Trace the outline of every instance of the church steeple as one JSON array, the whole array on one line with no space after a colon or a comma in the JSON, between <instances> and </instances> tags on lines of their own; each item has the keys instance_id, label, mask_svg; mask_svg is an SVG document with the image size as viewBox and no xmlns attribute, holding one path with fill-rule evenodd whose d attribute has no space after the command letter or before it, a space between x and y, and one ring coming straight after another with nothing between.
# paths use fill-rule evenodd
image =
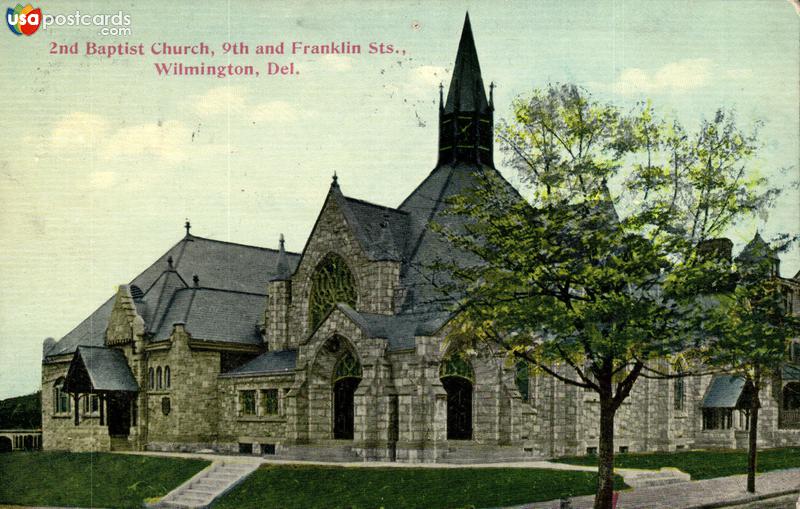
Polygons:
<instances>
[{"instance_id":1,"label":"church steeple","mask_svg":"<svg viewBox=\"0 0 800 509\"><path fill-rule=\"evenodd\" d=\"M468 13L465 20L446 101L442 102L442 96L440 91L439 154L439 164L454 164L459 162L480 163L493 166L493 105L491 100L487 100Z\"/></svg>"}]
</instances>

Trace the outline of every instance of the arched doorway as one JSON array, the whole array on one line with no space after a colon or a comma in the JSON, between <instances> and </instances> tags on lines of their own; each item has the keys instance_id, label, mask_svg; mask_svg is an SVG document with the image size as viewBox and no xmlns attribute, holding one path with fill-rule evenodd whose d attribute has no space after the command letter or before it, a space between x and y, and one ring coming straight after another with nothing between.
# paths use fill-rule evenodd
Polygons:
<instances>
[{"instance_id":1,"label":"arched doorway","mask_svg":"<svg viewBox=\"0 0 800 509\"><path fill-rule=\"evenodd\" d=\"M447 440L470 440L472 436L472 400L474 377L474 372L469 362L459 355L453 355L443 360L440 369L440 379L447 394Z\"/></svg>"},{"instance_id":2,"label":"arched doorway","mask_svg":"<svg viewBox=\"0 0 800 509\"><path fill-rule=\"evenodd\" d=\"M338 360L334 368L333 379L333 438L352 440L354 436L354 394L361 380L362 374L361 366L358 360L352 352L346 350Z\"/></svg>"},{"instance_id":3,"label":"arched doorway","mask_svg":"<svg viewBox=\"0 0 800 509\"><path fill-rule=\"evenodd\" d=\"M0 436L0 452L11 452L13 448L13 446L12 442L10 438L4 436Z\"/></svg>"}]
</instances>

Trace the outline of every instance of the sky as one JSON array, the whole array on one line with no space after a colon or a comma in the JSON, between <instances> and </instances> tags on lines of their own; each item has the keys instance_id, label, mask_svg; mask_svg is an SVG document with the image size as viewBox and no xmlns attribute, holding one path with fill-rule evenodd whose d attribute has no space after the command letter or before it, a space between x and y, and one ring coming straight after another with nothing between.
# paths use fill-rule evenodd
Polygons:
<instances>
[{"instance_id":1,"label":"sky","mask_svg":"<svg viewBox=\"0 0 800 509\"><path fill-rule=\"evenodd\" d=\"M96 26L49 26L30 36L15 36L4 26L0 31L0 125L6 141L0 145L0 399L39 389L42 340L63 336L182 237L186 218L197 236L275 248L282 232L289 250L301 251L336 171L344 194L396 207L432 169L436 162L438 84L447 85L465 14L469 11L485 84L495 81L495 121L509 116L512 98L551 83L577 83L600 99L627 108L649 98L660 113L692 127L721 107L734 109L743 127L762 120L761 149L751 168L785 191L770 214L742 222L728 234L739 250L759 229L766 239L780 232L800 234L800 193L791 184L800 178L799 21L797 9L788 0L599 1L595 0L429 2L396 0L348 2L217 2L199 9L188 2L150 2L55 2L34 4L46 14L128 14L131 34L105 37ZM390 44L401 53L346 55L255 55L255 46L281 43L328 44L335 41ZM254 64L260 77L158 76L154 63ZM150 55L150 45L161 42L178 45L205 42L216 55L167 57ZM86 43L144 45L145 55L111 57L84 54ZM798 249L784 255L781 274L792 277L800 268ZM296 75L267 76L268 61L295 65ZM223 55L222 44L247 43L249 55ZM78 55L50 54L52 46L78 44ZM515 175L501 163L498 168L514 183Z\"/></svg>"}]
</instances>

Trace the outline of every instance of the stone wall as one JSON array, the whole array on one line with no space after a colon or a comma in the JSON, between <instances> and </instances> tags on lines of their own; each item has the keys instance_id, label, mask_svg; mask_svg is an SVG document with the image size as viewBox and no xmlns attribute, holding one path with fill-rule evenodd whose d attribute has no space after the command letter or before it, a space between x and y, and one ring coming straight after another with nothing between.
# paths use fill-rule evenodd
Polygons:
<instances>
[{"instance_id":1,"label":"stone wall","mask_svg":"<svg viewBox=\"0 0 800 509\"><path fill-rule=\"evenodd\" d=\"M288 393L293 384L293 375L270 375L239 377L220 377L218 382L219 414L219 433L215 449L224 452L239 452L239 444L252 444L253 453L262 452L261 444L270 444L276 446L276 453L280 454L281 448L286 440L287 404ZM254 390L256 395L256 415L243 415L240 403L240 392L244 390ZM278 414L267 414L263 392L268 389L276 389L278 394Z\"/></svg>"},{"instance_id":2,"label":"stone wall","mask_svg":"<svg viewBox=\"0 0 800 509\"><path fill-rule=\"evenodd\" d=\"M217 379L220 372L220 353L216 351L197 350L189 347L190 337L182 325L177 325L172 335L168 349L148 351L147 358L148 369L161 367L163 372L166 366L170 366L171 376L171 387L152 390L146 385L147 417L146 443L148 449L167 450L189 450L197 448L203 448L216 442L219 422ZM165 415L166 405L165 401L169 401L169 412Z\"/></svg>"},{"instance_id":3,"label":"stone wall","mask_svg":"<svg viewBox=\"0 0 800 509\"><path fill-rule=\"evenodd\" d=\"M107 426L100 426L99 414L93 415L86 415L83 410L83 399L79 399L79 423L76 427L74 420L74 399L70 396L70 412L62 414L55 413L54 393L53 388L55 383L58 379L66 376L69 365L69 361L54 363L46 363L42 365L42 391L41 395L42 409L42 449L47 450L65 450L73 452L102 451L110 451L110 439Z\"/></svg>"}]
</instances>

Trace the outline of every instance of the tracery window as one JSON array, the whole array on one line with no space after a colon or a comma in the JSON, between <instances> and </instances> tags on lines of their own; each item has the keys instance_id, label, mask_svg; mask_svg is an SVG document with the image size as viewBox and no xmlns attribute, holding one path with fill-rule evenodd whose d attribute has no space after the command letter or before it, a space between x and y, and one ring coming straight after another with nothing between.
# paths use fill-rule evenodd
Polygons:
<instances>
[{"instance_id":1,"label":"tracery window","mask_svg":"<svg viewBox=\"0 0 800 509\"><path fill-rule=\"evenodd\" d=\"M334 382L344 378L362 378L362 371L360 363L352 353L348 351L343 354L338 361L334 369Z\"/></svg>"},{"instance_id":2,"label":"tracery window","mask_svg":"<svg viewBox=\"0 0 800 509\"><path fill-rule=\"evenodd\" d=\"M336 254L328 253L317 266L311 278L311 288L309 298L309 324L312 329L316 328L334 306L338 303L345 303L351 306L355 306L357 298L355 283L353 276L344 260Z\"/></svg>"},{"instance_id":3,"label":"tracery window","mask_svg":"<svg viewBox=\"0 0 800 509\"><path fill-rule=\"evenodd\" d=\"M522 397L523 401L529 401L530 394L529 393L529 378L530 372L528 363L524 361L520 361L516 364L515 383Z\"/></svg>"},{"instance_id":4,"label":"tracery window","mask_svg":"<svg viewBox=\"0 0 800 509\"><path fill-rule=\"evenodd\" d=\"M475 378L473 370L469 362L460 355L456 354L457 355L452 355L441 362L439 376L442 378L453 376L460 377L468 380L473 383Z\"/></svg>"}]
</instances>

